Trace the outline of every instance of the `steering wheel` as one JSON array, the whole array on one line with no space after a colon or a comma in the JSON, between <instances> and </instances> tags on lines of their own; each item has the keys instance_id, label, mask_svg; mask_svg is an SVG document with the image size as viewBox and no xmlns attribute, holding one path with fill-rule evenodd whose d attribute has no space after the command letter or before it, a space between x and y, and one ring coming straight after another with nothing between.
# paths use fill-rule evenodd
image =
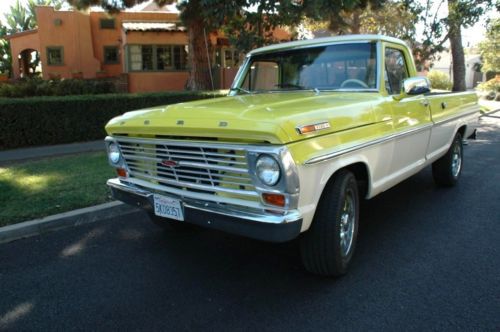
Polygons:
<instances>
[{"instance_id":1,"label":"steering wheel","mask_svg":"<svg viewBox=\"0 0 500 332\"><path fill-rule=\"evenodd\" d=\"M344 81L343 81L340 87L343 88L347 85L351 83L357 84L364 88L368 88L368 85L364 82L358 79L348 79Z\"/></svg>"}]
</instances>

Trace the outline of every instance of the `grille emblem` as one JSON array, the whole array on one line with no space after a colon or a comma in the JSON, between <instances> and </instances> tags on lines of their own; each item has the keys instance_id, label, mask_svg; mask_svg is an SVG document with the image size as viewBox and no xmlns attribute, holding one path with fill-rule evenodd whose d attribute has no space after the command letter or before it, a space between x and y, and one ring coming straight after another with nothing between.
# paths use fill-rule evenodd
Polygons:
<instances>
[{"instance_id":1,"label":"grille emblem","mask_svg":"<svg viewBox=\"0 0 500 332\"><path fill-rule=\"evenodd\" d=\"M177 162L173 160L162 160L161 163L161 165L168 167L176 167L178 166L178 162Z\"/></svg>"}]
</instances>

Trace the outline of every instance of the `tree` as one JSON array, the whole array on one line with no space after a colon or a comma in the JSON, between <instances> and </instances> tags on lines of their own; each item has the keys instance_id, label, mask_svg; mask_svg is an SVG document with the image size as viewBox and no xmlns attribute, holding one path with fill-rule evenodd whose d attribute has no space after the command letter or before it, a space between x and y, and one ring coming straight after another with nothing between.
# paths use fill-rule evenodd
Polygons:
<instances>
[{"instance_id":1,"label":"tree","mask_svg":"<svg viewBox=\"0 0 500 332\"><path fill-rule=\"evenodd\" d=\"M402 1L388 1L380 7L376 9L369 7L360 15L361 31L363 33L368 33L383 34L402 39L413 44L415 39L416 31L415 27L418 22L420 12L419 8L414 6L414 2Z\"/></svg>"},{"instance_id":2,"label":"tree","mask_svg":"<svg viewBox=\"0 0 500 332\"><path fill-rule=\"evenodd\" d=\"M235 46L240 52L246 52L254 48L277 42L274 37L273 32L277 27L298 25L302 19L302 7L298 2L290 1L276 1L254 0L248 0L244 6L238 11L233 12L231 17L227 15L221 28L229 38L231 44Z\"/></svg>"},{"instance_id":3,"label":"tree","mask_svg":"<svg viewBox=\"0 0 500 332\"><path fill-rule=\"evenodd\" d=\"M361 32L361 16L364 11L368 9L377 10L385 3L385 0L314 0L305 2L303 9L306 16L314 20L327 21L329 30L336 34L343 34L350 33L357 34Z\"/></svg>"},{"instance_id":4,"label":"tree","mask_svg":"<svg viewBox=\"0 0 500 332\"><path fill-rule=\"evenodd\" d=\"M8 41L4 38L8 33L7 27L2 25L1 20L0 23L0 73L8 73L10 74L12 72L11 61L10 45Z\"/></svg>"},{"instance_id":5,"label":"tree","mask_svg":"<svg viewBox=\"0 0 500 332\"><path fill-rule=\"evenodd\" d=\"M488 23L487 30L486 39L479 45L482 59L483 63L481 70L485 73L489 72L500 73L500 19L497 18Z\"/></svg>"},{"instance_id":6,"label":"tree","mask_svg":"<svg viewBox=\"0 0 500 332\"><path fill-rule=\"evenodd\" d=\"M467 28L477 23L487 10L491 9L494 0L449 0L446 2L443 0L436 1L432 0L426 0L421 19L425 26L424 31L424 40L420 48L417 52L420 59L424 60L433 59L437 53L443 51L445 42L449 41L452 54L453 68L453 91L463 91L466 89L465 82L465 63L461 32L462 28ZM443 18L439 17L440 10L447 5L448 12L448 16Z\"/></svg>"}]
</instances>

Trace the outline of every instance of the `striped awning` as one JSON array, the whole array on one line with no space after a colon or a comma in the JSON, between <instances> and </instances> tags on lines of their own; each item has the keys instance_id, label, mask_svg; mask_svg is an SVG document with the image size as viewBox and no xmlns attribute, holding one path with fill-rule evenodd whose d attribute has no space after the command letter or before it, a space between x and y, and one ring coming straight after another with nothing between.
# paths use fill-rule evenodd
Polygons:
<instances>
[{"instance_id":1,"label":"striped awning","mask_svg":"<svg viewBox=\"0 0 500 332\"><path fill-rule=\"evenodd\" d=\"M174 31L172 32L180 31L178 32L186 31L185 27L177 25L176 23L166 22L123 22L122 27L125 32L132 31L144 31L142 32L151 31L155 32L162 31Z\"/></svg>"}]
</instances>

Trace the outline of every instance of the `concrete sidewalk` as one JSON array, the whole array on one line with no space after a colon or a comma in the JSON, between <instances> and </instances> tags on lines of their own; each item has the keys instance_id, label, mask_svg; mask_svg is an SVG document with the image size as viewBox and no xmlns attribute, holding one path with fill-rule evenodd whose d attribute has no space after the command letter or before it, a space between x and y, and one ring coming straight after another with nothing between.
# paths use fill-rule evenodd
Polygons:
<instances>
[{"instance_id":1,"label":"concrete sidewalk","mask_svg":"<svg viewBox=\"0 0 500 332\"><path fill-rule=\"evenodd\" d=\"M64 144L58 145L24 148L0 151L0 165L8 163L26 160L33 159L79 153L95 151L105 151L104 140L79 143Z\"/></svg>"}]
</instances>

